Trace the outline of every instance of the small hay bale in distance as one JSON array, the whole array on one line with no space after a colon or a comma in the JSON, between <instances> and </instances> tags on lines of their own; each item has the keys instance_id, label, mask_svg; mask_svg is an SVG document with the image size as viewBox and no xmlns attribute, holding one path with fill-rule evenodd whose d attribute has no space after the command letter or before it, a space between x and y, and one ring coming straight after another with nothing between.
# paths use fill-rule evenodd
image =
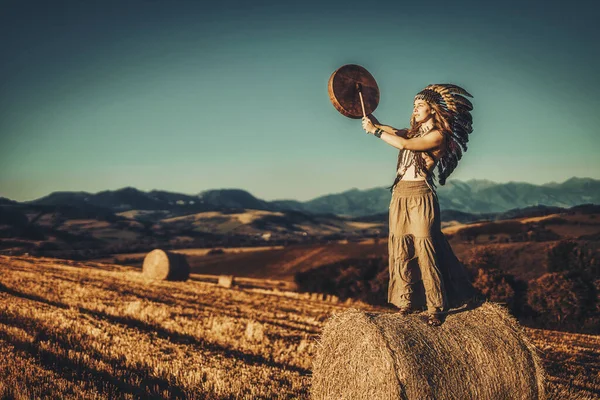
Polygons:
<instances>
[{"instance_id":1,"label":"small hay bale in distance","mask_svg":"<svg viewBox=\"0 0 600 400\"><path fill-rule=\"evenodd\" d=\"M440 327L429 327L422 315L401 316L397 313L371 313L353 309L333 314L325 324L313 363L311 394L312 400L329 399L343 400L416 399L454 400L541 399L545 398L544 373L535 348L521 330L516 320L501 306L486 302L480 307L448 316Z\"/></svg>"},{"instance_id":2,"label":"small hay bale in distance","mask_svg":"<svg viewBox=\"0 0 600 400\"><path fill-rule=\"evenodd\" d=\"M234 277L231 275L220 275L218 278L218 285L227 288L231 288L233 284L234 280Z\"/></svg>"},{"instance_id":3,"label":"small hay bale in distance","mask_svg":"<svg viewBox=\"0 0 600 400\"><path fill-rule=\"evenodd\" d=\"M253 320L248 322L246 327L245 334L246 339L250 341L262 342L264 339L264 326L259 322Z\"/></svg>"},{"instance_id":4,"label":"small hay bale in distance","mask_svg":"<svg viewBox=\"0 0 600 400\"><path fill-rule=\"evenodd\" d=\"M169 252L159 249L154 249L145 256L143 264L143 275L149 279L158 280L180 281L184 281L189 278L190 268L185 255L176 253Z\"/></svg>"}]
</instances>

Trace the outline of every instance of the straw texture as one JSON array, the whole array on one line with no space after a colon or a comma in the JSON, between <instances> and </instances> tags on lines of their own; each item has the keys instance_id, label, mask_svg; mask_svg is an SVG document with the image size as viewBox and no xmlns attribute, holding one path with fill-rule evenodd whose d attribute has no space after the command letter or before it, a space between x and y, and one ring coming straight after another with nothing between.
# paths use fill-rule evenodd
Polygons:
<instances>
[{"instance_id":1,"label":"straw texture","mask_svg":"<svg viewBox=\"0 0 600 400\"><path fill-rule=\"evenodd\" d=\"M189 278L190 268L186 258L183 254L173 253L158 249L154 249L146 255L143 264L143 275L149 279L158 280L183 281L187 280Z\"/></svg>"},{"instance_id":2,"label":"straw texture","mask_svg":"<svg viewBox=\"0 0 600 400\"><path fill-rule=\"evenodd\" d=\"M354 309L334 314L327 321L321 336L318 351L313 362L311 399L377 400L382 399L460 399L464 400L507 399L544 399L544 373L534 347L522 331L516 320L501 306L491 303L485 303L476 309L450 315L441 327L428 327L423 315L402 316L396 313L369 313Z\"/></svg>"}]
</instances>

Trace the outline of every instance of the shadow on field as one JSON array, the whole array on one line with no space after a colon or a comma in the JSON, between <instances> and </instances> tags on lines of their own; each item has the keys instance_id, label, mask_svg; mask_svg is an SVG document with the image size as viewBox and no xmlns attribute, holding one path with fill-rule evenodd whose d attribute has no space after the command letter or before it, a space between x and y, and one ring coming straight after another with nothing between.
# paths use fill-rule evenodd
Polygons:
<instances>
[{"instance_id":1,"label":"shadow on field","mask_svg":"<svg viewBox=\"0 0 600 400\"><path fill-rule=\"evenodd\" d=\"M74 279L63 273L63 271L57 268L55 273L46 274L54 279L63 280L77 284L82 284L99 289L117 292L121 296L130 296L170 306L181 305L184 300L180 297L169 295L168 292L160 295L156 295L137 287L125 288L122 282L109 282L98 279L91 278L81 279ZM223 305L236 305L233 303L227 303L216 308L213 303L203 302L195 299L186 303L186 307L202 311L214 312L220 316L225 316L234 318L238 318L242 313L229 310ZM287 329L304 332L310 334L316 334L320 333L320 329L310 326L301 327L290 323L284 320L278 320L274 317L266 318L256 315L252 318L260 323L272 325ZM20 292L12 291L7 292L13 295L26 298L31 300L44 302L60 308L70 308L62 304L44 299L38 296ZM30 272L30 270L24 267L16 266L12 269L25 272Z\"/></svg>"},{"instance_id":2,"label":"shadow on field","mask_svg":"<svg viewBox=\"0 0 600 400\"><path fill-rule=\"evenodd\" d=\"M197 346L201 349L224 356L228 358L234 358L242 361L248 365L257 365L292 371L296 372L302 375L308 375L310 370L270 360L262 356L247 353L214 343L208 342L190 335L171 331L130 317L120 317L93 310L79 308L80 312L92 315L98 318L107 320L113 323L121 324L141 331L154 333L158 337L166 339L173 343Z\"/></svg>"},{"instance_id":3,"label":"shadow on field","mask_svg":"<svg viewBox=\"0 0 600 400\"><path fill-rule=\"evenodd\" d=\"M28 332L35 333L35 340L31 341L21 340L0 331L0 339L4 340L15 348L30 355L45 368L63 376L67 380L80 382L85 387L93 387L97 392L112 398L118 398L128 394L138 397L145 398L149 396L161 396L166 392L170 393L170 398L182 399L190 397L180 386L166 380L152 376L151 368L135 367L125 364L124 360L109 358L92 349L84 347L79 343L66 339L63 335L50 332L44 327L36 325L34 321L25 321L2 315L0 320L3 324L22 329L26 327ZM87 364L85 358L77 358L73 359L68 356L74 350L78 351L89 356L96 362L101 361L110 366L113 372L102 371ZM52 345L48 348L43 348L48 346L49 341ZM127 381L136 382L135 386Z\"/></svg>"},{"instance_id":4,"label":"shadow on field","mask_svg":"<svg viewBox=\"0 0 600 400\"><path fill-rule=\"evenodd\" d=\"M124 325L127 327L145 332L152 333L159 337L176 344L192 345L204 350L221 355L228 358L234 358L242 361L248 365L256 365L269 367L297 372L301 375L310 375L310 370L303 368L282 363L271 360L259 355L251 354L206 341L188 334L175 332L129 317L123 317L111 315L104 312L89 309L82 307L77 307L77 310L81 313L89 315L99 319L106 320L112 323ZM72 308L64 303L45 299L39 296L34 295L21 292L4 286L3 290L11 295L64 309Z\"/></svg>"}]
</instances>

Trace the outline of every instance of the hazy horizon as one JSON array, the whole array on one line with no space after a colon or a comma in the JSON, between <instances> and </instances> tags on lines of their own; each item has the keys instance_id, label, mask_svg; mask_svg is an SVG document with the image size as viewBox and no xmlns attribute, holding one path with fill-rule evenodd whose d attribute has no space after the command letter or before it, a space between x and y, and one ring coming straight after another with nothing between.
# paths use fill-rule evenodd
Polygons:
<instances>
[{"instance_id":1,"label":"hazy horizon","mask_svg":"<svg viewBox=\"0 0 600 400\"><path fill-rule=\"evenodd\" d=\"M23 199L9 198L5 196L0 196L14 201L23 202L35 200L45 197L54 193L60 193L71 192L75 193L82 192L89 193L93 195L106 191L116 191L131 188L144 192L163 191L182 194L190 196L196 196L203 192L213 190L242 190L249 193L258 199L268 201L294 200L303 202L312 200L323 196L339 194L353 190L365 191L369 190L382 188L384 186L364 187L366 188L351 187L340 191L324 193L319 194L316 196L304 199L292 198L285 197L267 198L251 191L240 187L217 187L200 190L196 192L186 192L174 190L165 190L160 188L144 189L133 186L125 186L117 188L103 189L95 191L75 190L57 190L49 192L39 197ZM495 184L509 184L507 183L530 184L541 186L551 184L561 184L572 179L591 179L598 180L598 179L587 177L576 177L574 176L562 181L551 181L540 184L536 184L531 182L519 181L515 181L499 182L486 179L468 179L464 180L456 179L449 179L444 186L438 185L438 189L445 186L455 181L458 181L467 183L475 181L486 181Z\"/></svg>"},{"instance_id":2,"label":"hazy horizon","mask_svg":"<svg viewBox=\"0 0 600 400\"><path fill-rule=\"evenodd\" d=\"M456 83L472 93L474 126L468 150L449 179L485 179L501 183L515 181L542 184L582 176L600 179L598 89L600 85L600 51L596 43L600 30L595 20L600 5L587 2L519 2L511 0L497 4L466 0L450 3L437 0L428 3L372 2L366 12L363 3L346 1L292 3L230 1L207 4L184 0L171 2L142 0L93 2L4 1L0 21L0 77L0 196L16 200L39 198L55 191L99 191L130 187L192 193L222 187L241 188L262 199L309 199L354 188L364 189L391 185L394 179L397 150L361 129L360 120L346 119L332 107L327 94L327 81L334 70L347 63L361 64L375 76L382 96L375 114L382 123L404 128L408 123L414 95L429 83Z\"/></svg>"}]
</instances>

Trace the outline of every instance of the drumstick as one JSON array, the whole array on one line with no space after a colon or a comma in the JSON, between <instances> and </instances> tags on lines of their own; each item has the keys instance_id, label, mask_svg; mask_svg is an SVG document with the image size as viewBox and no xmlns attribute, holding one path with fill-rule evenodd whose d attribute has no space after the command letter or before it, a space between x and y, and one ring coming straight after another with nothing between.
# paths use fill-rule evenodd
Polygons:
<instances>
[{"instance_id":1,"label":"drumstick","mask_svg":"<svg viewBox=\"0 0 600 400\"><path fill-rule=\"evenodd\" d=\"M366 115L363 98L362 95L362 86L360 83L356 83L356 87L358 91L362 109L363 117L366 117Z\"/></svg>"}]
</instances>

